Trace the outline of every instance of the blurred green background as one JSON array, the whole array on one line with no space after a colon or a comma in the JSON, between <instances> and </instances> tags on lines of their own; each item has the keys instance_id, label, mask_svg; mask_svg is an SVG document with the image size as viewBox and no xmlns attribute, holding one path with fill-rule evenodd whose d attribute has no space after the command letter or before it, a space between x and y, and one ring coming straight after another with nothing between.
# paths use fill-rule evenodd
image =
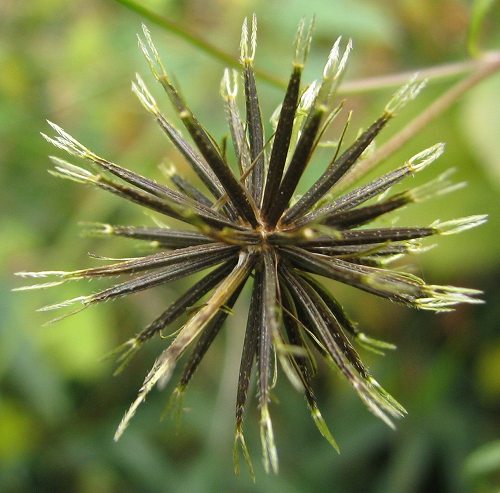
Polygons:
<instances>
[{"instance_id":1,"label":"blurred green background","mask_svg":"<svg viewBox=\"0 0 500 493\"><path fill-rule=\"evenodd\" d=\"M184 165L128 89L136 70L155 88L135 41L142 19L114 1L2 0L0 7L0 176L1 184L0 301L0 492L340 492L344 493L493 492L500 486L500 304L499 221L500 153L498 148L500 76L493 77L474 89L387 163L388 168L437 141L447 142L447 154L416 180L432 178L450 166L457 166L456 181L468 180L468 188L401 212L401 219L410 224L424 224L471 214L490 213L490 223L474 231L438 239L439 247L413 260L419 273L430 283L455 284L485 290L486 305L460 307L451 314L416 313L340 286L331 286L366 333L394 342L399 349L383 358L361 351L376 377L410 411L394 433L370 414L344 381L324 368L316 382L323 412L343 451L339 457L314 429L303 401L282 377L276 390L277 402L271 407L280 455L280 475L266 476L261 466L256 407L252 404L247 416L247 437L258 476L254 485L243 467L240 479L232 474L233 411L238 364L247 302L244 296L192 383L185 402L187 410L178 431L173 419L160 420L169 392L153 392L118 445L112 441L114 430L165 340L151 342L119 377L113 378L114 361L102 357L150 321L182 287L182 283L90 309L50 327L41 327L51 314L35 312L37 307L94 291L95 286L74 283L54 290L12 294L11 288L22 283L11 275L19 270L74 269L100 262L87 257L87 251L106 256L133 256L142 250L124 240L105 241L80 236L79 221L95 221L122 224L152 224L142 211L105 194L49 177L47 154L56 153L38 134L49 130L45 118L57 122L96 152L139 172L161 179L157 164L172 159L182 170ZM181 23L237 56L242 17L255 11L259 18L258 66L286 79L295 27L302 16L317 15L317 28L306 76L309 81L318 75L333 40L340 34L353 37L355 47L347 75L348 80L397 72L466 59L466 35L471 15L470 1L436 0L380 2L373 0L148 0L142 4ZM149 24L161 53L194 110L219 139L227 132L218 92L223 66L173 35ZM376 117L392 91L383 90L350 97L347 107L356 109L349 137ZM432 84L411 104L380 139L379 145L451 85L451 81ZM483 25L481 43L490 50L500 45L498 4ZM262 103L267 116L276 108L282 92L261 81Z\"/></svg>"}]
</instances>

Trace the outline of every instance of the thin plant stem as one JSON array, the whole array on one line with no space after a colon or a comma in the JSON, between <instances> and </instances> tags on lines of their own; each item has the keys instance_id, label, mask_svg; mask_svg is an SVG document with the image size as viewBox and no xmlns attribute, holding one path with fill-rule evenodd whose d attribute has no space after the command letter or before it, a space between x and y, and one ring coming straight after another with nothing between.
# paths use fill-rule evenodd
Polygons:
<instances>
[{"instance_id":1,"label":"thin plant stem","mask_svg":"<svg viewBox=\"0 0 500 493\"><path fill-rule=\"evenodd\" d=\"M202 37L171 19L153 11L133 0L114 0L153 23L186 41L212 57L231 67L240 68L240 63L236 57L214 45ZM338 94L357 94L397 87L405 83L416 71L409 71L378 77L366 78L344 82L337 90ZM486 53L483 59L451 63L417 70L419 79L429 79L434 82L444 80L452 79L475 70L484 64L484 60L498 56L498 52ZM273 86L281 89L286 88L287 82L275 75L261 69L255 68L255 74L257 78L268 83Z\"/></svg>"},{"instance_id":2,"label":"thin plant stem","mask_svg":"<svg viewBox=\"0 0 500 493\"><path fill-rule=\"evenodd\" d=\"M162 15L158 14L137 2L133 0L114 0L133 11L149 21L172 33L172 34L183 39L207 54L231 67L239 68L240 64L238 59L229 53L217 47L208 41L204 39L189 29ZM287 82L263 70L255 69L256 76L274 86L280 88L286 87Z\"/></svg>"},{"instance_id":3,"label":"thin plant stem","mask_svg":"<svg viewBox=\"0 0 500 493\"><path fill-rule=\"evenodd\" d=\"M365 175L383 162L428 125L432 121L444 112L465 93L486 78L492 75L500 69L500 52L491 53L480 60L476 71L466 78L457 83L425 109L405 127L383 145L369 157L362 161L349 172L339 183L339 190L344 189L356 182L359 178Z\"/></svg>"},{"instance_id":4,"label":"thin plant stem","mask_svg":"<svg viewBox=\"0 0 500 493\"><path fill-rule=\"evenodd\" d=\"M484 53L480 59L468 60L464 61L438 65L426 68L396 73L383 76L366 78L344 82L340 87L338 92L344 94L359 94L381 90L396 88L404 84L417 72L416 80L422 80L427 79L433 83L454 79L460 76L474 71L483 67L488 60L492 61L500 55L498 51Z\"/></svg>"}]
</instances>

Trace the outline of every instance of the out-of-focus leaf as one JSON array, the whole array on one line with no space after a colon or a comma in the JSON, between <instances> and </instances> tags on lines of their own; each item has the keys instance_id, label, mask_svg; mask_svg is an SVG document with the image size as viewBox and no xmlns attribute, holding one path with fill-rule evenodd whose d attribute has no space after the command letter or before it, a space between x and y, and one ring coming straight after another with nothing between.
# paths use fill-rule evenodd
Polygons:
<instances>
[{"instance_id":1,"label":"out-of-focus leaf","mask_svg":"<svg viewBox=\"0 0 500 493\"><path fill-rule=\"evenodd\" d=\"M55 423L60 421L67 413L71 407L70 400L65 390L62 377L52 369L39 349L26 335L22 333L16 341L17 350L14 354L9 380L16 390L21 396L25 405L34 411L48 423Z\"/></svg>"},{"instance_id":2,"label":"out-of-focus leaf","mask_svg":"<svg viewBox=\"0 0 500 493\"><path fill-rule=\"evenodd\" d=\"M483 83L468 94L464 100L462 105L463 117L461 120L464 132L469 141L472 150L477 156L481 164L483 165L493 184L500 188L500 155L498 151L498 130L500 127L500 115L494 101L498 101L498 95L500 92L500 77L494 77Z\"/></svg>"},{"instance_id":3,"label":"out-of-focus leaf","mask_svg":"<svg viewBox=\"0 0 500 493\"><path fill-rule=\"evenodd\" d=\"M490 345L484 350L478 363L477 375L479 388L485 395L487 399L495 400L500 398L500 380L498 376L500 373L500 342L495 345Z\"/></svg>"},{"instance_id":4,"label":"out-of-focus leaf","mask_svg":"<svg viewBox=\"0 0 500 493\"><path fill-rule=\"evenodd\" d=\"M424 474L429 462L430 448L428 437L423 434L416 435L409 439L404 448L396 449L390 460L390 467L386 468L388 472L384 480L378 484L377 493L396 493L404 491L408 493L417 491L419 480Z\"/></svg>"},{"instance_id":5,"label":"out-of-focus leaf","mask_svg":"<svg viewBox=\"0 0 500 493\"><path fill-rule=\"evenodd\" d=\"M109 372L112 365L111 360L103 361L103 356L107 354L114 343L111 333L112 325L106 318L103 312L89 310L73 317L64 320L51 327L45 328L44 334L40 336L41 342L45 352L50 355L53 362L66 377L73 377L83 380L91 379L99 375L105 375ZM66 290L65 297L71 291Z\"/></svg>"},{"instance_id":6,"label":"out-of-focus leaf","mask_svg":"<svg viewBox=\"0 0 500 493\"><path fill-rule=\"evenodd\" d=\"M465 463L464 470L464 475L469 478L473 478L494 473L500 474L500 439L481 446L472 452L468 457Z\"/></svg>"},{"instance_id":7,"label":"out-of-focus leaf","mask_svg":"<svg viewBox=\"0 0 500 493\"><path fill-rule=\"evenodd\" d=\"M477 56L480 50L478 44L482 24L488 12L495 2L495 0L474 0L472 4L471 18L468 35L467 44L467 49L472 56Z\"/></svg>"},{"instance_id":8,"label":"out-of-focus leaf","mask_svg":"<svg viewBox=\"0 0 500 493\"><path fill-rule=\"evenodd\" d=\"M127 475L133 483L140 484L143 491L153 492L162 491L178 491L182 489L178 483L178 479L171 465L164 460L161 449L155 447L153 443L145 438L142 434L133 432L128 434L118 445L113 444L111 450L115 460L118 465L127 471Z\"/></svg>"},{"instance_id":9,"label":"out-of-focus leaf","mask_svg":"<svg viewBox=\"0 0 500 493\"><path fill-rule=\"evenodd\" d=\"M295 24L295 20L305 15L316 15L317 20L316 27L316 35L331 38L333 33L347 37L351 36L357 41L369 40L373 42L379 42L390 45L396 42L398 37L398 30L392 18L390 8L384 9L369 2L365 2L349 0L309 0L306 7L303 1L291 0L286 3L286 15L283 15L284 4L280 2L265 2L262 17L272 19L272 25L280 24L288 30Z\"/></svg>"},{"instance_id":10,"label":"out-of-focus leaf","mask_svg":"<svg viewBox=\"0 0 500 493\"><path fill-rule=\"evenodd\" d=\"M30 415L17 404L9 400L3 400L0 405L0 460L3 462L9 462L18 459L34 448L38 445L38 436L36 424Z\"/></svg>"}]
</instances>

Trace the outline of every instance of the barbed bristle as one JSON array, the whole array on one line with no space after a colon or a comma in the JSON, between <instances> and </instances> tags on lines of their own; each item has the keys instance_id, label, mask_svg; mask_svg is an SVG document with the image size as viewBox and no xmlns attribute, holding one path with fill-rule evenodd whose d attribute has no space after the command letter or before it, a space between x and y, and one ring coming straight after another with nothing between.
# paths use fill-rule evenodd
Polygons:
<instances>
[{"instance_id":1,"label":"barbed bristle","mask_svg":"<svg viewBox=\"0 0 500 493\"><path fill-rule=\"evenodd\" d=\"M238 92L238 73L235 69L231 70L227 68L224 71L224 72L220 87L220 92L223 99L236 99Z\"/></svg>"},{"instance_id":2,"label":"barbed bristle","mask_svg":"<svg viewBox=\"0 0 500 493\"><path fill-rule=\"evenodd\" d=\"M410 80L395 93L385 108L386 113L393 114L399 111L411 101L415 99L422 90L427 85L427 79L419 80L419 74L415 73Z\"/></svg>"},{"instance_id":3,"label":"barbed bristle","mask_svg":"<svg viewBox=\"0 0 500 493\"><path fill-rule=\"evenodd\" d=\"M420 171L424 169L436 160L444 153L445 143L438 143L418 153L409 159L407 163L408 168L412 172L416 172Z\"/></svg>"},{"instance_id":4,"label":"barbed bristle","mask_svg":"<svg viewBox=\"0 0 500 493\"><path fill-rule=\"evenodd\" d=\"M249 32L248 23L247 17L244 19L242 27L240 45L240 60L243 65L252 65L255 58L256 47L257 43L257 18L255 14L253 14L251 24L251 32Z\"/></svg>"},{"instance_id":5,"label":"barbed bristle","mask_svg":"<svg viewBox=\"0 0 500 493\"><path fill-rule=\"evenodd\" d=\"M449 235L459 233L479 226L487 222L488 219L488 215L473 215L457 219L446 221L442 221L438 220L432 223L430 227L434 228L439 234L444 235Z\"/></svg>"}]
</instances>

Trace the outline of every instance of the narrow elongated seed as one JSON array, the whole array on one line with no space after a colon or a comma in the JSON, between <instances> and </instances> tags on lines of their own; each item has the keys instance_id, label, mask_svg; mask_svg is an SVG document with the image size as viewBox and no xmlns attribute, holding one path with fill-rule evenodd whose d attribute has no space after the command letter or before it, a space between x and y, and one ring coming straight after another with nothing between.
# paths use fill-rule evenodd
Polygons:
<instances>
[{"instance_id":1,"label":"narrow elongated seed","mask_svg":"<svg viewBox=\"0 0 500 493\"><path fill-rule=\"evenodd\" d=\"M215 264L220 263L230 257L231 253L224 252L222 253L215 253L211 255L207 255L202 259L175 264L157 271L147 274L104 290L89 297L85 302L86 305L94 304L134 293L176 280L199 271Z\"/></svg>"},{"instance_id":2,"label":"narrow elongated seed","mask_svg":"<svg viewBox=\"0 0 500 493\"><path fill-rule=\"evenodd\" d=\"M137 337L139 341L143 342L148 339L184 314L188 308L192 306L219 283L234 267L234 261L229 261L208 274L190 288L175 301L158 317L146 327Z\"/></svg>"},{"instance_id":3,"label":"narrow elongated seed","mask_svg":"<svg viewBox=\"0 0 500 493\"><path fill-rule=\"evenodd\" d=\"M243 284L241 284L234 292L225 304L226 310L221 309L203 330L186 364L178 386L181 390L186 388L197 369L204 356L217 336L229 314L228 309L232 309L243 288Z\"/></svg>"},{"instance_id":4,"label":"narrow elongated seed","mask_svg":"<svg viewBox=\"0 0 500 493\"><path fill-rule=\"evenodd\" d=\"M246 121L249 140L251 161L254 166L250 176L251 191L256 204L260 207L264 183L265 162L264 147L264 134L258 96L253 68L253 65L248 61L244 61L244 68L245 93L246 109Z\"/></svg>"},{"instance_id":5,"label":"narrow elongated seed","mask_svg":"<svg viewBox=\"0 0 500 493\"><path fill-rule=\"evenodd\" d=\"M307 120L305 124L285 175L280 185L278 194L271 205L267 217L267 221L270 226L275 226L281 215L287 206L306 167L309 161L318 130L327 107L321 106L313 112Z\"/></svg>"},{"instance_id":6,"label":"narrow elongated seed","mask_svg":"<svg viewBox=\"0 0 500 493\"><path fill-rule=\"evenodd\" d=\"M282 224L288 224L301 215L305 213L327 193L331 190L333 186L337 183L354 164L358 159L366 148L375 138L385 126L390 119L391 115L385 113L369 127L338 159L332 166L328 168L325 172L316 182L285 214L282 220Z\"/></svg>"},{"instance_id":7,"label":"narrow elongated seed","mask_svg":"<svg viewBox=\"0 0 500 493\"><path fill-rule=\"evenodd\" d=\"M179 248L210 243L214 241L204 234L193 231L178 230L165 228L140 227L103 224L96 224L86 228L85 232L90 235L115 236L146 241L157 242L167 248Z\"/></svg>"},{"instance_id":8,"label":"narrow elongated seed","mask_svg":"<svg viewBox=\"0 0 500 493\"><path fill-rule=\"evenodd\" d=\"M269 163L264 195L262 209L265 218L272 202L278 191L281 181L290 144L294 121L299 95L302 70L302 66L298 65L294 65L282 106L275 135Z\"/></svg>"},{"instance_id":9,"label":"narrow elongated seed","mask_svg":"<svg viewBox=\"0 0 500 493\"><path fill-rule=\"evenodd\" d=\"M254 282L250 304L242 353L240 364L236 402L236 429L241 431L244 413L248 392L252 367L256 355L259 336L259 326L262 315L261 316L262 304L261 299L262 295L261 284L261 280L262 272L258 269L255 274Z\"/></svg>"},{"instance_id":10,"label":"narrow elongated seed","mask_svg":"<svg viewBox=\"0 0 500 493\"><path fill-rule=\"evenodd\" d=\"M339 229L358 227L383 215L393 211L406 205L412 201L408 193L403 193L392 196L388 199L373 205L355 209L342 210L336 213L326 216L323 221L324 223Z\"/></svg>"}]
</instances>

